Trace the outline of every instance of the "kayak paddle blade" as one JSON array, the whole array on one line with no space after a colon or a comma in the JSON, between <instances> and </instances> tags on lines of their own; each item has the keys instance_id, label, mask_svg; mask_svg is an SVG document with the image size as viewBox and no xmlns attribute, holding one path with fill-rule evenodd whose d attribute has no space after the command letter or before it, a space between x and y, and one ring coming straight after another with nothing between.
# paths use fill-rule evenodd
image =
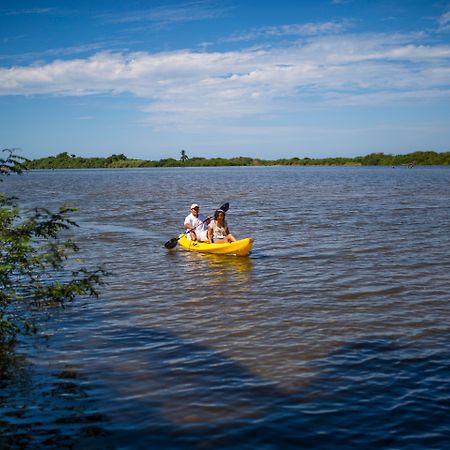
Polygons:
<instances>
[{"instance_id":1,"label":"kayak paddle blade","mask_svg":"<svg viewBox=\"0 0 450 450\"><path fill-rule=\"evenodd\" d=\"M219 207L219 209L225 212L226 213L228 211L229 207L230 206L228 202L224 204Z\"/></svg>"},{"instance_id":2,"label":"kayak paddle blade","mask_svg":"<svg viewBox=\"0 0 450 450\"><path fill-rule=\"evenodd\" d=\"M179 238L172 238L164 244L165 248L168 249L172 249L177 245L178 241Z\"/></svg>"}]
</instances>

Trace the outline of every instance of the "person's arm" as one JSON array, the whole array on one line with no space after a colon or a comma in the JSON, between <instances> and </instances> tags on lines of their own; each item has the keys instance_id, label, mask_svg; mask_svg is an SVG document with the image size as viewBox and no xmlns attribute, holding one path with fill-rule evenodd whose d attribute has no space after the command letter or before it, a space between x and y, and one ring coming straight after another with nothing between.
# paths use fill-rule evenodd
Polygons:
<instances>
[{"instance_id":1,"label":"person's arm","mask_svg":"<svg viewBox=\"0 0 450 450\"><path fill-rule=\"evenodd\" d=\"M207 232L207 236L208 242L212 244L213 242L213 230L211 226L208 226Z\"/></svg>"},{"instance_id":2,"label":"person's arm","mask_svg":"<svg viewBox=\"0 0 450 450\"><path fill-rule=\"evenodd\" d=\"M184 225L187 231L195 231L195 227L192 225L189 215L185 220Z\"/></svg>"},{"instance_id":3,"label":"person's arm","mask_svg":"<svg viewBox=\"0 0 450 450\"><path fill-rule=\"evenodd\" d=\"M226 235L230 235L232 233L230 233L227 221L226 220L224 224Z\"/></svg>"},{"instance_id":4,"label":"person's arm","mask_svg":"<svg viewBox=\"0 0 450 450\"><path fill-rule=\"evenodd\" d=\"M229 230L228 225L226 225L226 230L227 238L229 242L235 242L236 240L236 238L231 234Z\"/></svg>"}]
</instances>

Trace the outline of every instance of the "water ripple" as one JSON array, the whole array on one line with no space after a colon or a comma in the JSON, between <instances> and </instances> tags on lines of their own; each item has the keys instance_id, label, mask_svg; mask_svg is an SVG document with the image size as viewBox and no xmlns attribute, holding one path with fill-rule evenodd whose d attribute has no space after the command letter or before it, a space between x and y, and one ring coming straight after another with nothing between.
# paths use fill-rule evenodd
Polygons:
<instances>
[{"instance_id":1,"label":"water ripple","mask_svg":"<svg viewBox=\"0 0 450 450\"><path fill-rule=\"evenodd\" d=\"M84 259L90 264L103 263L112 273L98 301L80 301L53 313L36 340L25 340L6 364L0 363L0 447L197 449L205 447L221 449L356 448L446 448L450 429L448 421L450 382L449 310L450 224L450 170L446 168L422 168L408 172L376 168L232 168L96 171L33 172L21 181L11 176L5 186L32 203L46 196L52 205L68 202L79 207L77 235ZM226 201L231 203L228 219L234 235L255 237L254 253L248 258L226 258L165 249L163 243L178 234L187 207L195 199L207 214ZM223 179L228 198L217 197L203 189L186 194L186 180L194 177Z\"/></svg>"}]
</instances>

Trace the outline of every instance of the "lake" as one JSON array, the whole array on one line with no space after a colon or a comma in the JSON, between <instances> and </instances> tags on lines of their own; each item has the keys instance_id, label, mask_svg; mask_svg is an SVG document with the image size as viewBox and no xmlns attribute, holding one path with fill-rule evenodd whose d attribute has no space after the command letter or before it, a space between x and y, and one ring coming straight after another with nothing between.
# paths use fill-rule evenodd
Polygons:
<instances>
[{"instance_id":1,"label":"lake","mask_svg":"<svg viewBox=\"0 0 450 450\"><path fill-rule=\"evenodd\" d=\"M49 315L35 337L22 339L8 364L12 369L0 385L0 448L218 449L379 448L431 449L448 447L450 432L450 305L450 167L391 168L387 167L236 167L220 168L36 171L6 178L0 189L12 193L29 205L43 205L53 208L66 204L78 207L76 236L86 266L104 265L111 273L99 299L82 299ZM164 249L164 243L180 232L193 201L200 204L202 214L211 215L218 206L229 201L228 223L234 236L255 238L253 251L249 257L221 257Z\"/></svg>"}]
</instances>

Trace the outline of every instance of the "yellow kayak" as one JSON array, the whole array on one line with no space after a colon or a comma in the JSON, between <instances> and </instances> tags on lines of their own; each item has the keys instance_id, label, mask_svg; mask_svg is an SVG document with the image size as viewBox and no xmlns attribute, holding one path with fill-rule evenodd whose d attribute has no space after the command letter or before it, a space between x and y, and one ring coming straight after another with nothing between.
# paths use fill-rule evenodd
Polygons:
<instances>
[{"instance_id":1,"label":"yellow kayak","mask_svg":"<svg viewBox=\"0 0 450 450\"><path fill-rule=\"evenodd\" d=\"M247 256L250 252L253 245L253 238L246 238L236 241L237 242L212 244L206 242L192 241L187 238L185 233L179 236L178 244L190 251L223 255Z\"/></svg>"}]
</instances>

